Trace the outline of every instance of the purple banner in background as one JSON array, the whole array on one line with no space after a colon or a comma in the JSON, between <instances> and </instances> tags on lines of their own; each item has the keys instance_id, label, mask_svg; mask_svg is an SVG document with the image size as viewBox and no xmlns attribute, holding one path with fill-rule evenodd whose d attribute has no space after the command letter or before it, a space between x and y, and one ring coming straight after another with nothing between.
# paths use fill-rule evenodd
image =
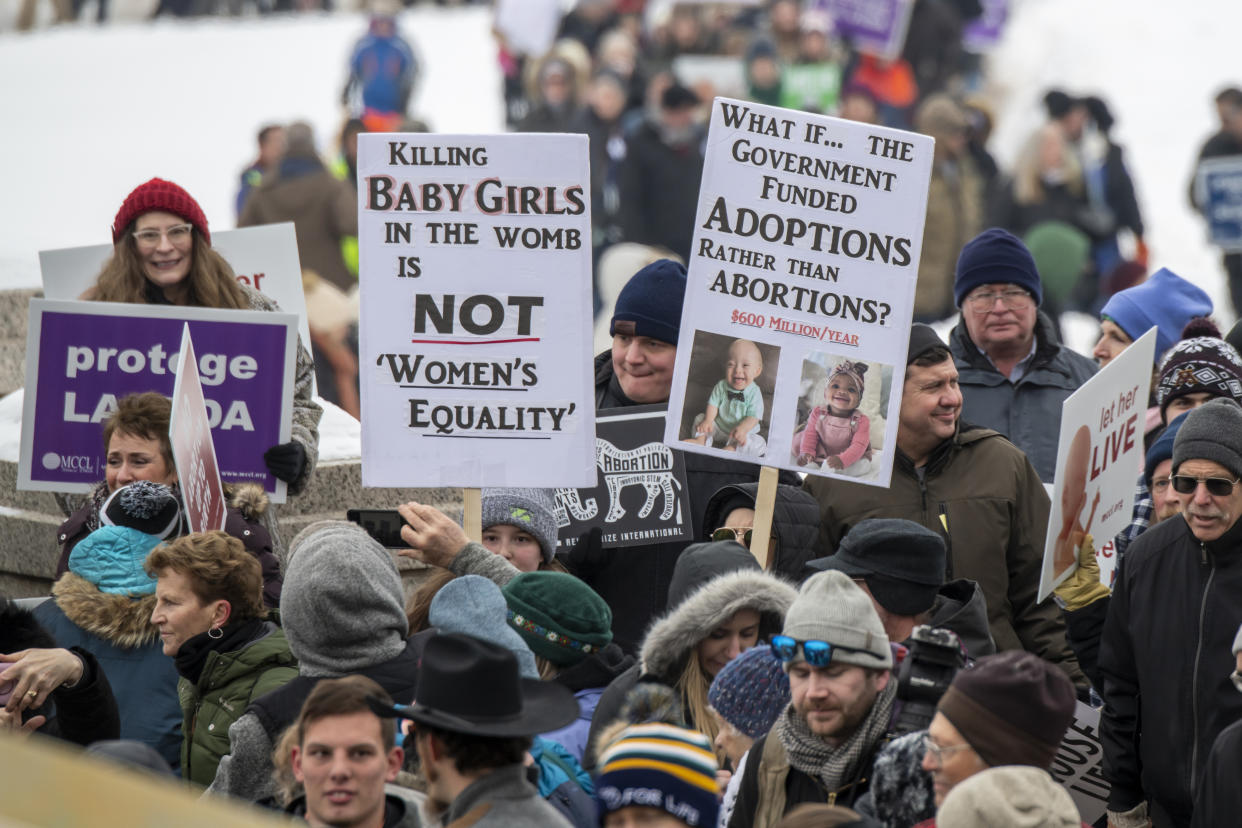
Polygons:
<instances>
[{"instance_id":1,"label":"purple banner in background","mask_svg":"<svg viewBox=\"0 0 1242 828\"><path fill-rule=\"evenodd\" d=\"M269 474L262 458L265 449L282 442L282 422L291 408L290 383L285 376L292 364L290 328L296 318L290 315L188 310L185 316L230 314L264 318L264 322L146 316L146 308L132 316L68 312L36 307L48 300L32 302L32 335L38 325L37 353L27 358L37 359L37 379L27 368L26 413L23 425L23 460L28 470L30 488L80 490L105 478L106 457L102 440L102 424L115 408L115 400L127 394L153 390L170 397L174 391L176 362L184 323L188 321L198 358L199 371L222 476L226 483L256 482L272 493L277 490L277 480ZM99 303L98 308L120 308Z\"/></svg>"},{"instance_id":2,"label":"purple banner in background","mask_svg":"<svg viewBox=\"0 0 1242 828\"><path fill-rule=\"evenodd\" d=\"M986 53L994 49L1001 39L1008 18L1010 0L982 0L983 14L970 22L963 29L963 45L966 50L978 54Z\"/></svg>"},{"instance_id":3,"label":"purple banner in background","mask_svg":"<svg viewBox=\"0 0 1242 828\"><path fill-rule=\"evenodd\" d=\"M914 0L817 0L812 6L827 13L832 17L839 35L849 40L859 51L887 59L893 59L900 55L903 48Z\"/></svg>"}]
</instances>

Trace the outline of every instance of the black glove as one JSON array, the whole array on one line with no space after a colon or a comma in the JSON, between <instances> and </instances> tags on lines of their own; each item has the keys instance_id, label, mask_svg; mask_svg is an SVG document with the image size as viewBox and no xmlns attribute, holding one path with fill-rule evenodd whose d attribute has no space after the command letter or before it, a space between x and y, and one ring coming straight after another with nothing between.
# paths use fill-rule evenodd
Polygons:
<instances>
[{"instance_id":1,"label":"black glove","mask_svg":"<svg viewBox=\"0 0 1242 828\"><path fill-rule=\"evenodd\" d=\"M268 469L275 477L287 483L292 483L300 477L306 466L307 456L304 448L298 442L289 442L271 447L264 454L264 460Z\"/></svg>"},{"instance_id":2,"label":"black glove","mask_svg":"<svg viewBox=\"0 0 1242 828\"><path fill-rule=\"evenodd\" d=\"M602 532L599 527L595 527L579 535L576 543L567 554L562 554L561 559L571 573L580 578L589 581L600 567L609 559L609 550L602 549Z\"/></svg>"}]
</instances>

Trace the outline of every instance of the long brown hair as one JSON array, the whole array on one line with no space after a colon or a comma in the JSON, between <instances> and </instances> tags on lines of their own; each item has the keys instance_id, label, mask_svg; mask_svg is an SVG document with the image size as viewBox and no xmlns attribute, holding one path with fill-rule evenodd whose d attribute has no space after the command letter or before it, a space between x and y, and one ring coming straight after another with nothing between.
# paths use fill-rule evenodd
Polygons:
<instances>
[{"instance_id":1,"label":"long brown hair","mask_svg":"<svg viewBox=\"0 0 1242 828\"><path fill-rule=\"evenodd\" d=\"M186 278L187 284L186 304L190 306L216 308L245 309L250 306L245 294L237 282L235 273L227 261L193 231L194 235L192 242L190 270ZM148 283L132 232L136 219L126 229L120 240L114 244L114 252L101 271L94 285L83 296L88 300L147 304L146 292Z\"/></svg>"}]
</instances>

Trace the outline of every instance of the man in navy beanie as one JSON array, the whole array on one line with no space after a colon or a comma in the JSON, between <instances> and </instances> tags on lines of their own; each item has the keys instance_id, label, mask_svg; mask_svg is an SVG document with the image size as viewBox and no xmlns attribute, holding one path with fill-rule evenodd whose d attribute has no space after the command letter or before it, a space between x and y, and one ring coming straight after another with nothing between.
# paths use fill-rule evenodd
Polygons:
<instances>
[{"instance_id":1,"label":"man in navy beanie","mask_svg":"<svg viewBox=\"0 0 1242 828\"><path fill-rule=\"evenodd\" d=\"M1020 239L1001 228L989 228L965 245L958 258L954 285L955 301L962 315L950 336L950 348L958 373L963 399L962 420L1000 432L1026 453L1044 483L1053 483L1063 401L1096 372L1095 363L1061 345L1053 321L1038 309L1042 301L1042 284L1032 255Z\"/></svg>"}]
</instances>

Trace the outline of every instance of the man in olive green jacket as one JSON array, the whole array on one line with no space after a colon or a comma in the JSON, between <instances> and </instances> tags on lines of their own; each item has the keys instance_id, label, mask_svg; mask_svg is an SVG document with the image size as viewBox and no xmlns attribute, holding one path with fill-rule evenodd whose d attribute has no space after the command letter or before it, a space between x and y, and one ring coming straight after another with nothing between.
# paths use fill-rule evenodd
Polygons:
<instances>
[{"instance_id":1,"label":"man in olive green jacket","mask_svg":"<svg viewBox=\"0 0 1242 828\"><path fill-rule=\"evenodd\" d=\"M962 401L954 362L947 347L929 326L916 325L912 328L896 444L896 454L890 487L886 490L833 478L808 476L804 486L821 504L821 554L831 554L852 526L871 517L910 519L944 535L948 550L946 579L967 578L978 582L986 598L990 631L998 650L1024 649L1060 666L1080 688L1088 683L1066 642L1060 611L1050 600L1036 601L1050 500L1027 456L997 432L959 422Z\"/></svg>"}]
</instances>

